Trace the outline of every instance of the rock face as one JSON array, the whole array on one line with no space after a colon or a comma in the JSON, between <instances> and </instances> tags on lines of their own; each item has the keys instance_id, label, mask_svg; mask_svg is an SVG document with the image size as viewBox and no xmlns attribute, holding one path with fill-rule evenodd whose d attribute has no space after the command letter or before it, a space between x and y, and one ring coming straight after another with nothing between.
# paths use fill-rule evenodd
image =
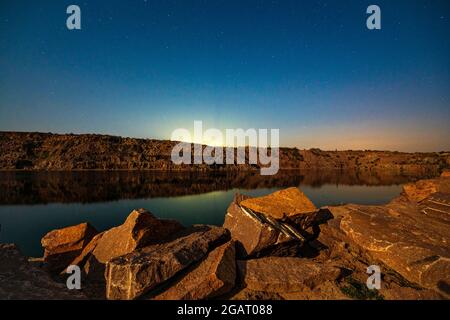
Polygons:
<instances>
[{"instance_id":1,"label":"rock face","mask_svg":"<svg viewBox=\"0 0 450 320\"><path fill-rule=\"evenodd\" d=\"M60 272L66 268L74 258L78 256L82 251L84 247L88 244L97 233L97 231L89 223L83 223L78 225L52 231L48 233L42 238L41 243L44 249L44 260L51 271Z\"/></svg>"},{"instance_id":2,"label":"rock face","mask_svg":"<svg viewBox=\"0 0 450 320\"><path fill-rule=\"evenodd\" d=\"M183 232L179 237L172 241L161 244L151 245L114 259L108 262L106 266L106 297L109 299L134 299L149 291L165 281L172 277L180 271L200 260L213 248L229 239L229 234L224 228L209 226L196 226Z\"/></svg>"},{"instance_id":3,"label":"rock face","mask_svg":"<svg viewBox=\"0 0 450 320\"><path fill-rule=\"evenodd\" d=\"M58 283L52 280L48 274L44 271L35 267L27 261L27 258L23 256L15 245L11 244L0 244L0 300L7 300L11 299L18 300L43 300L62 299L66 300L81 299L87 299L79 290L70 290L62 283Z\"/></svg>"},{"instance_id":4,"label":"rock face","mask_svg":"<svg viewBox=\"0 0 450 320\"><path fill-rule=\"evenodd\" d=\"M133 170L146 170L150 169L165 170L213 170L216 168L206 165L174 165L171 160L171 152L177 142L151 139L138 139L92 134L77 135L71 134L58 134L27 132L0 132L0 170L45 170L64 171L81 169L112 170L122 169ZM294 148L280 148L280 169L314 169L318 170L327 169L373 169L415 173L428 170L437 170L442 167L450 167L450 153L404 153L384 151L324 151L319 149L301 150ZM248 165L227 165L222 170L233 171L251 170L255 167Z\"/></svg>"},{"instance_id":5,"label":"rock face","mask_svg":"<svg viewBox=\"0 0 450 320\"><path fill-rule=\"evenodd\" d=\"M256 198L252 198L244 200L240 203L243 206L261 214L280 220L286 217L291 217L300 214L313 212L317 210L315 206L306 196L302 191L295 187L294 187L278 191L266 196Z\"/></svg>"},{"instance_id":6,"label":"rock face","mask_svg":"<svg viewBox=\"0 0 450 320\"><path fill-rule=\"evenodd\" d=\"M236 278L235 244L233 240L221 246L220 246L209 253L206 259L200 263L197 267L186 275L179 281L164 292L155 297L156 300L197 300L213 298L226 294L234 287Z\"/></svg>"},{"instance_id":7,"label":"rock face","mask_svg":"<svg viewBox=\"0 0 450 320\"><path fill-rule=\"evenodd\" d=\"M397 199L385 206L369 206L349 205L330 208L336 218L340 219L339 227L352 242L400 274L406 279L423 287L435 290L445 295L450 295L450 248L448 244L450 240L450 194L440 193L435 193L425 198L421 196L413 199L421 199L420 203L409 201L411 194ZM418 188L424 185L419 181Z\"/></svg>"},{"instance_id":8,"label":"rock face","mask_svg":"<svg viewBox=\"0 0 450 320\"><path fill-rule=\"evenodd\" d=\"M266 258L238 261L237 263L240 275L246 288L255 291L278 293L290 293L310 290L327 281L334 281L339 277L341 272L338 268L319 264L315 262L302 258L284 257L266 257Z\"/></svg>"}]
</instances>

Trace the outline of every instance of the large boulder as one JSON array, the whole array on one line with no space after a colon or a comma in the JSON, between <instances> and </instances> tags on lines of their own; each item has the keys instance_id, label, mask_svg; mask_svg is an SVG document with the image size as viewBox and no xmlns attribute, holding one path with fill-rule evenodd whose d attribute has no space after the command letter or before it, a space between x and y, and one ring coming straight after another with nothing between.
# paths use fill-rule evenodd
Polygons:
<instances>
[{"instance_id":1,"label":"large boulder","mask_svg":"<svg viewBox=\"0 0 450 320\"><path fill-rule=\"evenodd\" d=\"M208 254L207 258L168 289L162 293L153 298L157 300L198 300L214 298L228 293L234 287L236 278L235 244L233 240L215 249Z\"/></svg>"},{"instance_id":2,"label":"large boulder","mask_svg":"<svg viewBox=\"0 0 450 320\"><path fill-rule=\"evenodd\" d=\"M99 240L93 252L96 258L99 262L104 263L112 259L129 253L139 248L162 240L183 229L183 226L178 222L174 220L169 220L159 219L145 209L133 210L123 224L119 226L106 231Z\"/></svg>"},{"instance_id":3,"label":"large boulder","mask_svg":"<svg viewBox=\"0 0 450 320\"><path fill-rule=\"evenodd\" d=\"M229 239L229 233L223 228L211 226L195 226L179 234L175 240L165 243L152 245L136 250L131 253L124 255L107 262L105 275L106 279L106 297L109 299L134 299L153 289L158 285L169 279L182 270L199 261L211 250Z\"/></svg>"},{"instance_id":4,"label":"large boulder","mask_svg":"<svg viewBox=\"0 0 450 320\"><path fill-rule=\"evenodd\" d=\"M237 241L238 253L241 256L245 256L254 254L279 242L287 241L286 237L281 236L279 231L275 229L270 225L253 216L247 212L242 210L238 203L247 197L240 195L236 195L234 200L230 205L227 210L223 227L230 230L232 238Z\"/></svg>"},{"instance_id":5,"label":"large boulder","mask_svg":"<svg viewBox=\"0 0 450 320\"><path fill-rule=\"evenodd\" d=\"M88 223L83 223L78 225L67 227L62 229L54 230L48 233L41 239L41 243L44 249L44 259L50 271L56 272L60 272L66 268L70 263L74 259L81 253L83 249L92 239L98 232Z\"/></svg>"},{"instance_id":6,"label":"large boulder","mask_svg":"<svg viewBox=\"0 0 450 320\"><path fill-rule=\"evenodd\" d=\"M295 253L295 247L306 241L310 240L317 236L319 231L318 225L324 222L331 217L328 210L317 210L310 200L297 188L290 188L259 198L251 198L237 194L227 210L223 226L229 230L233 239L237 241L237 253L239 257L273 255L279 253L283 254L286 248Z\"/></svg>"},{"instance_id":7,"label":"large boulder","mask_svg":"<svg viewBox=\"0 0 450 320\"><path fill-rule=\"evenodd\" d=\"M291 188L280 190L266 196L255 198L244 199L240 204L245 207L254 211L278 220L280 220L286 217L291 217L300 214L315 212L317 209L311 201L299 188L291 187Z\"/></svg>"},{"instance_id":8,"label":"large boulder","mask_svg":"<svg viewBox=\"0 0 450 320\"><path fill-rule=\"evenodd\" d=\"M54 300L52 299L61 300L86 299L82 292L78 290L69 290L65 284L56 282L44 271L36 267L29 263L26 257L22 255L18 248L13 244L0 244L0 300Z\"/></svg>"},{"instance_id":9,"label":"large boulder","mask_svg":"<svg viewBox=\"0 0 450 320\"><path fill-rule=\"evenodd\" d=\"M84 271L92 281L96 281L103 282L105 266L107 262L115 258L132 252L147 245L162 242L184 228L180 223L174 220L169 220L159 219L145 209L133 210L123 224L106 231L91 241L86 248L72 263L83 267Z\"/></svg>"}]
</instances>

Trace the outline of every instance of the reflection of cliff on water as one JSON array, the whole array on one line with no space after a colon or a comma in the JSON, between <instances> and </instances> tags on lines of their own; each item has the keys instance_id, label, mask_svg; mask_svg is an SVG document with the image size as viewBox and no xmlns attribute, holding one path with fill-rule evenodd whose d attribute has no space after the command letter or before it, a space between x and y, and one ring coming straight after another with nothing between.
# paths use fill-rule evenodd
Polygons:
<instances>
[{"instance_id":1,"label":"reflection of cliff on water","mask_svg":"<svg viewBox=\"0 0 450 320\"><path fill-rule=\"evenodd\" d=\"M326 171L292 171L279 172L276 176L262 176L257 172L230 172L204 173L188 172L184 173L162 172L110 171L80 172L0 172L0 204L33 204L59 202L69 203L74 202L80 202L84 203L109 201L123 199L132 199L177 196L199 194L213 191L228 190L236 188L244 189L277 188L305 185L319 187L325 184L346 185L387 185L400 184L430 176L430 174L425 174L409 176L386 172Z\"/></svg>"}]
</instances>

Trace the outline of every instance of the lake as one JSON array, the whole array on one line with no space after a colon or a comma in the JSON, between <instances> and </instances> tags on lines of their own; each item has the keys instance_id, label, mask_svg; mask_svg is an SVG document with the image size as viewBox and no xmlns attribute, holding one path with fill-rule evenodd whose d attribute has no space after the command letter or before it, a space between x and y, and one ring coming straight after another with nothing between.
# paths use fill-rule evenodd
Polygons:
<instances>
[{"instance_id":1,"label":"lake","mask_svg":"<svg viewBox=\"0 0 450 320\"><path fill-rule=\"evenodd\" d=\"M132 172L126 171L96 172L0 172L0 242L17 244L24 254L37 257L42 255L40 240L48 231L88 221L100 231L121 224L132 210L138 208L147 208L157 217L175 219L187 226L193 224L207 224L222 225L227 208L236 192L257 196L265 195L280 189L294 186L300 188L314 203L317 207L347 203L370 204L384 204L400 194L402 184L432 175L409 176L380 172L311 171L305 172L293 171L281 172L274 176L260 176L258 172L238 173L209 173Z\"/></svg>"}]
</instances>

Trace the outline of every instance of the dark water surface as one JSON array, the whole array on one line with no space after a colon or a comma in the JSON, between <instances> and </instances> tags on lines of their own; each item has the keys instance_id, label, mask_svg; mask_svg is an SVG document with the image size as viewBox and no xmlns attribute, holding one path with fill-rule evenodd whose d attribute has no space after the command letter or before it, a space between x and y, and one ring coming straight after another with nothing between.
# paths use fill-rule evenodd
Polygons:
<instances>
[{"instance_id":1,"label":"dark water surface","mask_svg":"<svg viewBox=\"0 0 450 320\"><path fill-rule=\"evenodd\" d=\"M318 206L348 203L369 204L384 204L401 193L401 184L429 176L422 175L408 176L384 173L324 171L306 172L293 171L281 172L275 176L263 177L256 173L223 173L207 174L193 173L127 172L54 172L50 173L8 172L0 173L0 242L16 243L27 256L42 256L40 238L51 230L88 221L100 231L121 224L129 213L136 208L146 208L159 217L176 219L186 225L199 223L221 225L228 206L236 192L257 196L264 195L280 189L293 186L298 187Z\"/></svg>"}]
</instances>

